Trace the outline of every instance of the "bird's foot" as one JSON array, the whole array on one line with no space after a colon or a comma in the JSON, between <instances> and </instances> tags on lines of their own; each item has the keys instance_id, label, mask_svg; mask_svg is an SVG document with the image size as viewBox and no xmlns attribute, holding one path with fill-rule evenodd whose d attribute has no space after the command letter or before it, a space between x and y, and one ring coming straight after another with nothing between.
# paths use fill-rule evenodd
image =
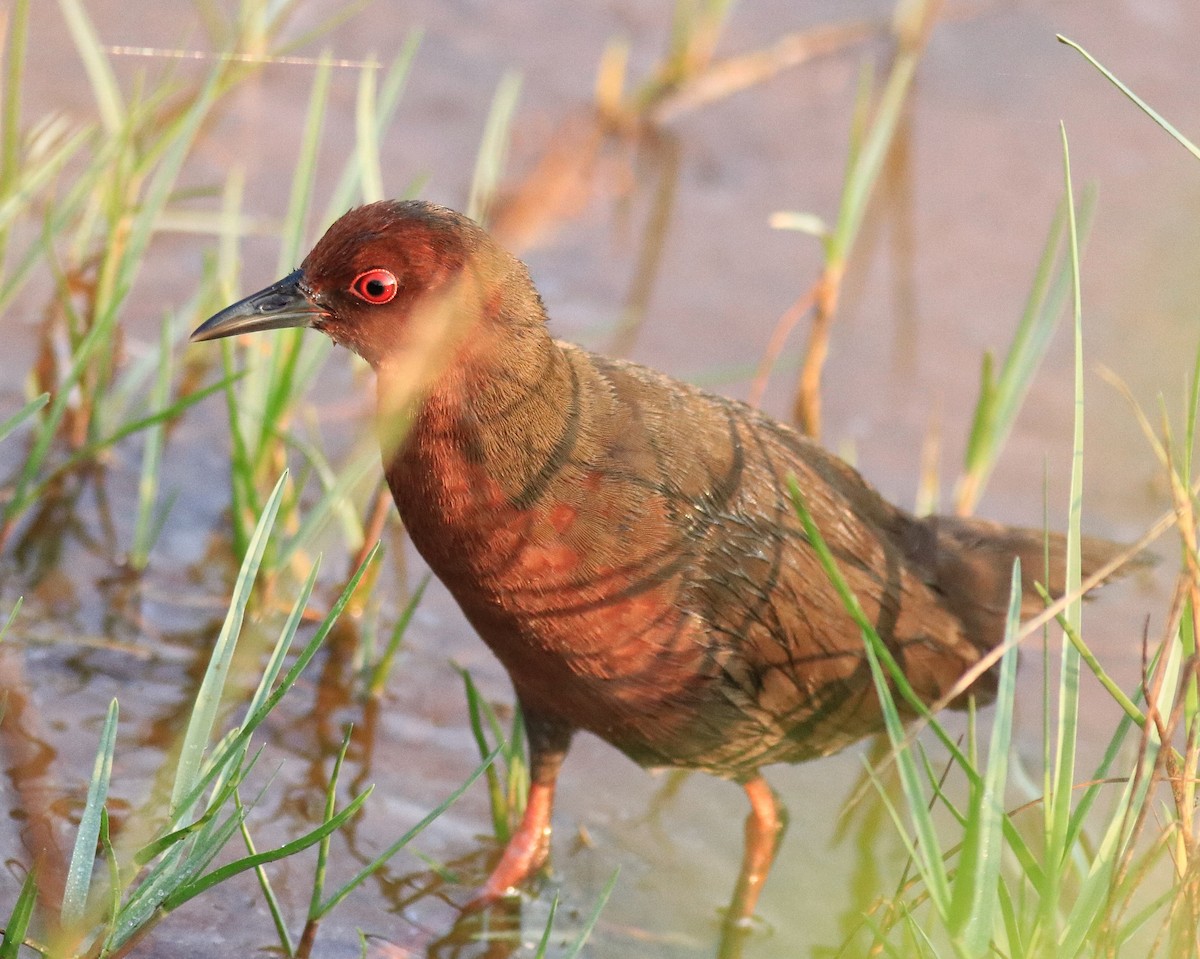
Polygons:
<instances>
[{"instance_id":1,"label":"bird's foot","mask_svg":"<svg viewBox=\"0 0 1200 959\"><path fill-rule=\"evenodd\" d=\"M466 905L465 911L478 911L519 894L519 889L540 870L548 858L551 831L550 818L553 790L552 786L535 784L531 786L525 812L520 825L510 838L498 863L487 880Z\"/></svg>"}]
</instances>

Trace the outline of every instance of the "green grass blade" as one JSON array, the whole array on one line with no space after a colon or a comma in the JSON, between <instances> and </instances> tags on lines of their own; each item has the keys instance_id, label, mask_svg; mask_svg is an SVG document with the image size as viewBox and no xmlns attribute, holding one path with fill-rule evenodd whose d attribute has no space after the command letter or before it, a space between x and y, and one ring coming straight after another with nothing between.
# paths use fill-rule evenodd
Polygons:
<instances>
[{"instance_id":1,"label":"green grass blade","mask_svg":"<svg viewBox=\"0 0 1200 959\"><path fill-rule=\"evenodd\" d=\"M787 482L790 497L810 543L820 562L823 570L838 593L844 607L854 620L886 669L891 680L907 705L926 722L963 771L973 783L978 781L978 774L955 740L945 730L930 711L928 705L918 696L891 652L876 633L872 624L842 574L820 531L807 508L803 494L794 475L788 475Z\"/></svg>"},{"instance_id":2,"label":"green grass blade","mask_svg":"<svg viewBox=\"0 0 1200 959\"><path fill-rule=\"evenodd\" d=\"M559 896L556 892L551 902L546 921L543 931L534 955L533 959L546 959L547 953L560 900Z\"/></svg>"},{"instance_id":3,"label":"green grass blade","mask_svg":"<svg viewBox=\"0 0 1200 959\"><path fill-rule=\"evenodd\" d=\"M1109 819L1105 834L1092 859L1090 867L1068 914L1059 941L1058 955L1067 957L1084 953L1088 935L1105 912L1105 904L1112 892L1112 881L1127 843L1132 839L1131 830L1150 794L1154 781L1156 750L1150 749L1141 758L1141 768L1128 779L1113 813Z\"/></svg>"},{"instance_id":4,"label":"green grass blade","mask_svg":"<svg viewBox=\"0 0 1200 959\"><path fill-rule=\"evenodd\" d=\"M394 626L386 648L371 671L368 689L369 694L376 697L381 695L391 670L395 657L405 633L431 579L431 574L427 573L419 583Z\"/></svg>"},{"instance_id":5,"label":"green grass blade","mask_svg":"<svg viewBox=\"0 0 1200 959\"><path fill-rule=\"evenodd\" d=\"M921 54L920 46L902 44L896 55L879 100L873 121L862 140L854 162L847 173L836 223L826 245L828 264L844 264L854 246L874 188L893 140Z\"/></svg>"},{"instance_id":6,"label":"green grass blade","mask_svg":"<svg viewBox=\"0 0 1200 959\"><path fill-rule=\"evenodd\" d=\"M465 214L480 223L486 224L491 206L502 177L508 147L510 128L520 91L521 79L518 73L510 71L503 75L494 94L477 158Z\"/></svg>"},{"instance_id":7,"label":"green grass blade","mask_svg":"<svg viewBox=\"0 0 1200 959\"><path fill-rule=\"evenodd\" d=\"M118 948L166 912L163 903L196 878L219 853L237 829L242 819L241 810L221 817L225 804L254 765L252 760L239 765L230 775L206 814L204 825L194 830L188 842L176 842L147 871L113 920L104 950L105 954Z\"/></svg>"},{"instance_id":8,"label":"green grass blade","mask_svg":"<svg viewBox=\"0 0 1200 959\"><path fill-rule=\"evenodd\" d=\"M294 329L279 331L267 362L251 361L245 386L238 405L240 430L247 439L251 468L257 474L271 448L271 439L305 380L295 374L302 350L304 330ZM325 52L315 74L302 135L298 162L294 171L287 210L281 232L282 240L277 271L282 276L297 266L308 239L307 225L322 130L328 99L332 63Z\"/></svg>"},{"instance_id":9,"label":"green grass blade","mask_svg":"<svg viewBox=\"0 0 1200 959\"><path fill-rule=\"evenodd\" d=\"M353 531L357 536L357 541L352 541L352 548L358 549L363 537L362 528L350 498L351 491L368 476L378 476L379 454L377 449L365 452L338 470L332 468L320 450L289 436L289 444L301 450L319 478L324 491L319 501L306 511L295 534L290 537L280 551L275 563L278 568L285 567L299 551L308 546L335 514L341 516L345 525L345 513L350 513L354 519Z\"/></svg>"},{"instance_id":10,"label":"green grass blade","mask_svg":"<svg viewBox=\"0 0 1200 959\"><path fill-rule=\"evenodd\" d=\"M377 544L367 555L283 678L257 708L249 712L236 734L224 741L215 751L208 769L179 804L180 808L190 808L229 760L244 748L250 737L298 680L318 651L357 589L361 580L376 558L380 549Z\"/></svg>"},{"instance_id":11,"label":"green grass blade","mask_svg":"<svg viewBox=\"0 0 1200 959\"><path fill-rule=\"evenodd\" d=\"M8 616L2 625L0 625L0 640L4 640L3 639L15 621L23 604L23 597L17 597ZM1 708L0 709L0 718L2 718L3 713ZM2 708L2 700L0 700L0 705Z\"/></svg>"},{"instance_id":12,"label":"green grass blade","mask_svg":"<svg viewBox=\"0 0 1200 959\"><path fill-rule=\"evenodd\" d=\"M1002 846L1005 790L1007 782L1008 757L1011 746L1016 683L1017 647L1012 642L1020 629L1021 607L1021 586L1020 563L1018 559L1014 564L1005 634L1006 651L1000 662L994 722L981 789L973 790L972 814L968 818L958 867L954 879L951 928L970 955L985 955L997 924L997 887L1004 850Z\"/></svg>"},{"instance_id":13,"label":"green grass blade","mask_svg":"<svg viewBox=\"0 0 1200 959\"><path fill-rule=\"evenodd\" d=\"M882 709L886 732L893 747L892 755L898 772L908 811L917 839L914 850L916 863L935 906L943 921L947 920L951 913L951 889L935 827L926 796L921 784L921 775L906 740L903 724L890 686L874 642L864 633L863 639L866 656Z\"/></svg>"},{"instance_id":14,"label":"green grass blade","mask_svg":"<svg viewBox=\"0 0 1200 959\"><path fill-rule=\"evenodd\" d=\"M0 201L0 230L7 231L14 221L29 210L31 201L41 188L51 183L62 167L86 146L94 142L94 128L85 127L75 131L53 146L46 155L38 158L37 163L20 169L16 179ZM0 307L6 306L21 288L21 280L42 258L42 250L35 244L27 250L23 266L7 277L3 290L0 294ZM76 205L68 201L56 208L60 215L52 218L59 227L48 232L57 236L68 219L62 213L75 210Z\"/></svg>"},{"instance_id":15,"label":"green grass blade","mask_svg":"<svg viewBox=\"0 0 1200 959\"><path fill-rule=\"evenodd\" d=\"M291 271L298 265L307 237L307 217L314 183L322 129L327 106L331 66L328 51L324 51L315 73L298 154L298 163L294 171L287 209L282 230L283 242L276 270L281 276Z\"/></svg>"},{"instance_id":16,"label":"green grass blade","mask_svg":"<svg viewBox=\"0 0 1200 959\"><path fill-rule=\"evenodd\" d=\"M1064 617L1059 616L1058 621L1067 639L1075 646L1083 661L1116 703L1122 710L1127 718L1141 726L1145 725L1146 717L1144 713L1109 674L1093 651L1088 647L1079 634ZM1035 583L1035 587L1044 601L1048 604L1054 600L1040 583Z\"/></svg>"},{"instance_id":17,"label":"green grass blade","mask_svg":"<svg viewBox=\"0 0 1200 959\"><path fill-rule=\"evenodd\" d=\"M97 295L99 314L96 323L116 310L128 294L145 260L145 252L161 215L173 191L180 172L200 128L221 93L222 66L218 66L209 72L204 84L181 116L171 122L159 142L165 146L142 197L128 225L128 239L115 270L111 275L111 285L105 284L106 275L101 276L101 290Z\"/></svg>"},{"instance_id":18,"label":"green grass blade","mask_svg":"<svg viewBox=\"0 0 1200 959\"><path fill-rule=\"evenodd\" d=\"M107 873L109 897L106 915L106 927L103 934L103 939L107 940L119 911L123 886L116 852L111 839L109 818L106 807L101 807L100 843L107 869Z\"/></svg>"},{"instance_id":19,"label":"green grass blade","mask_svg":"<svg viewBox=\"0 0 1200 959\"><path fill-rule=\"evenodd\" d=\"M247 856L220 867L207 874L182 886L164 900L162 908L167 911L173 910L198 895L240 873L267 863L286 858L312 846L355 816L375 787L369 787L353 799L342 812L299 838L269 851Z\"/></svg>"},{"instance_id":20,"label":"green grass blade","mask_svg":"<svg viewBox=\"0 0 1200 959\"><path fill-rule=\"evenodd\" d=\"M155 839L137 851L134 856L134 862L139 865L145 865L185 839L198 835L211 826L218 817L223 806L234 795L239 781L237 776L225 778L200 817L180 828L175 829ZM227 764L232 755L221 754L225 761L213 764L219 768ZM211 782L211 778L203 781Z\"/></svg>"},{"instance_id":21,"label":"green grass blade","mask_svg":"<svg viewBox=\"0 0 1200 959\"><path fill-rule=\"evenodd\" d=\"M1070 259L1066 257L1059 269L1055 269L1067 224L1065 199L1057 209L1049 230L1022 315L998 374L994 370L993 356L985 353L979 396L968 436L963 469L956 491L956 510L963 514L971 514L980 499L1057 327L1062 308L1071 287ZM1079 236L1087 235L1095 208L1096 190L1088 187L1079 206Z\"/></svg>"},{"instance_id":22,"label":"green grass blade","mask_svg":"<svg viewBox=\"0 0 1200 959\"><path fill-rule=\"evenodd\" d=\"M165 421L161 420L147 429L138 489L138 504L135 520L133 542L128 561L133 569L140 570L146 566L156 535L156 528L161 525L156 522L160 472L165 433ZM170 391L174 371L171 326L165 319L161 325L159 359L156 376L150 399L152 408L161 409L169 405Z\"/></svg>"},{"instance_id":23,"label":"green grass blade","mask_svg":"<svg viewBox=\"0 0 1200 959\"><path fill-rule=\"evenodd\" d=\"M116 78L99 37L79 0L59 0L59 5L87 73L100 116L105 128L110 135L115 135L125 122L125 110Z\"/></svg>"},{"instance_id":24,"label":"green grass blade","mask_svg":"<svg viewBox=\"0 0 1200 959\"><path fill-rule=\"evenodd\" d=\"M50 402L45 415L42 419L29 452L14 484L12 496L5 508L5 520L11 522L27 507L30 500L29 490L48 457L60 424L71 400L71 391L78 383L92 354L108 338L115 315L109 314L108 322L98 317L77 347L68 370L58 384L58 393Z\"/></svg>"},{"instance_id":25,"label":"green grass blade","mask_svg":"<svg viewBox=\"0 0 1200 959\"><path fill-rule=\"evenodd\" d=\"M61 924L70 930L79 927L84 923L98 839L101 831L101 821L111 776L118 715L117 699L113 699L110 704L103 729L84 808L80 821L64 887L61 915Z\"/></svg>"},{"instance_id":26,"label":"green grass blade","mask_svg":"<svg viewBox=\"0 0 1200 959\"><path fill-rule=\"evenodd\" d=\"M255 529L236 581L228 613L214 648L205 677L197 693L194 707L184 738L172 792L171 807L173 815L185 814L186 810L181 806L182 799L190 793L198 780L204 753L208 745L225 682L254 582L279 505L287 477L286 470L279 478Z\"/></svg>"},{"instance_id":27,"label":"green grass blade","mask_svg":"<svg viewBox=\"0 0 1200 959\"><path fill-rule=\"evenodd\" d=\"M318 843L317 862L314 872L313 888L308 911L308 918L310 922L317 918L324 887L331 835L327 835ZM351 741L352 727L348 726L344 734L343 741L336 757L326 790L326 800L324 814L324 821L328 822L335 816L336 810L337 787L343 763Z\"/></svg>"},{"instance_id":28,"label":"green grass blade","mask_svg":"<svg viewBox=\"0 0 1200 959\"><path fill-rule=\"evenodd\" d=\"M19 411L0 423L0 442L5 439L30 417L45 407L50 398L49 393L44 393L30 401Z\"/></svg>"},{"instance_id":29,"label":"green grass blade","mask_svg":"<svg viewBox=\"0 0 1200 959\"><path fill-rule=\"evenodd\" d=\"M562 959L576 959L589 939L602 912L615 887L620 872L618 868L613 873L598 897L597 902L573 944L563 955Z\"/></svg>"},{"instance_id":30,"label":"green grass blade","mask_svg":"<svg viewBox=\"0 0 1200 959\"><path fill-rule=\"evenodd\" d=\"M33 502L41 497L46 489L53 481L84 463L92 461L98 454L137 432L163 424L178 417L182 412L206 398L213 393L226 388L226 381L221 381L183 397L167 407L125 423L106 436L92 441L81 447L69 457L49 470L35 482L31 482L19 497L15 495L8 505L7 510L14 517L20 514ZM54 433L47 425L42 427L49 431L46 439L52 441ZM234 374L234 381L241 374Z\"/></svg>"},{"instance_id":31,"label":"green grass blade","mask_svg":"<svg viewBox=\"0 0 1200 959\"><path fill-rule=\"evenodd\" d=\"M31 0L17 0L12 6L5 32L3 94L0 100L0 196L8 196L12 191L21 166L21 90L28 36L28 25ZM7 235L0 229L0 264L7 244Z\"/></svg>"},{"instance_id":32,"label":"green grass blade","mask_svg":"<svg viewBox=\"0 0 1200 959\"><path fill-rule=\"evenodd\" d=\"M0 959L19 959L19 951L32 918L37 900L37 874L32 870L26 874L21 888L5 926L3 936L0 940Z\"/></svg>"},{"instance_id":33,"label":"green grass blade","mask_svg":"<svg viewBox=\"0 0 1200 959\"><path fill-rule=\"evenodd\" d=\"M468 710L469 725L481 758L504 748L505 738L492 711L484 701L468 670L456 666L463 680ZM504 788L501 783L499 772L490 763L485 770L494 834L501 843L508 841L510 830L507 813L508 806ZM483 725L484 716L489 719L497 745L494 749L489 743Z\"/></svg>"},{"instance_id":34,"label":"green grass blade","mask_svg":"<svg viewBox=\"0 0 1200 959\"><path fill-rule=\"evenodd\" d=\"M72 389L81 379L91 363L97 360L103 365L106 354L110 352L118 307L133 284L158 217L166 201L200 124L217 96L220 71L215 69L186 111L169 125L160 142L169 145L162 152L145 192L128 222L122 221L125 240L118 260L105 259L95 293L95 313L87 330L77 345L67 374L58 385L59 393L52 401L42 427L15 485L13 497L6 509L5 518L11 522L19 508L27 506L26 493L45 460L70 398ZM75 314L61 279L59 303L69 317ZM63 0L64 10L75 9L83 16L76 0ZM47 252L53 256L53 235L43 238Z\"/></svg>"},{"instance_id":35,"label":"green grass blade","mask_svg":"<svg viewBox=\"0 0 1200 959\"><path fill-rule=\"evenodd\" d=\"M421 30L412 30L407 34L400 52L392 62L380 86L375 108L374 127L370 134L371 140L377 144L382 140L391 123L404 90L411 67L422 38ZM326 223L334 220L354 204L362 172L362 159L357 151L345 164L336 186L331 194L325 215Z\"/></svg>"},{"instance_id":36,"label":"green grass blade","mask_svg":"<svg viewBox=\"0 0 1200 959\"><path fill-rule=\"evenodd\" d=\"M256 714L270 695L293 642L314 589L321 563L321 557L317 556L299 592L266 666L258 686L246 710L248 716L252 716Z\"/></svg>"},{"instance_id":37,"label":"green grass blade","mask_svg":"<svg viewBox=\"0 0 1200 959\"><path fill-rule=\"evenodd\" d=\"M1055 928L1061 882L1070 852L1069 837L1075 776L1081 663L1078 650L1069 642L1062 642L1057 721L1054 736L1054 756L1046 793L1047 875L1049 884L1043 896L1041 916L1043 929L1048 931ZM1075 361L1075 428L1072 457L1066 557L1065 591L1077 593L1081 577L1080 532L1082 486L1083 410L1082 311L1074 199L1066 134L1064 126L1061 130L1068 217L1068 239L1072 264ZM1066 610L1067 621L1078 634L1081 620L1081 599L1076 599Z\"/></svg>"},{"instance_id":38,"label":"green grass blade","mask_svg":"<svg viewBox=\"0 0 1200 959\"><path fill-rule=\"evenodd\" d=\"M310 919L317 919L325 916L352 891L356 888L400 850L406 846L429 825L441 816L483 773L491 764L500 750L498 746L481 763L465 781L415 825L364 868L344 886L329 897L314 913L310 910Z\"/></svg>"},{"instance_id":39,"label":"green grass blade","mask_svg":"<svg viewBox=\"0 0 1200 959\"><path fill-rule=\"evenodd\" d=\"M230 440L230 462L231 506L234 552L239 555L245 555L250 533L246 527L246 514L256 499L254 479L254 468L250 449L242 424L241 403L238 392L234 387L235 378L243 374L237 370L235 358L236 348L232 339L221 340L222 365L225 375L223 380Z\"/></svg>"},{"instance_id":40,"label":"green grass blade","mask_svg":"<svg viewBox=\"0 0 1200 959\"><path fill-rule=\"evenodd\" d=\"M275 894L263 864L254 867L257 879L277 934L282 950L287 957L295 957L296 951L287 927L278 899ZM246 849L250 856L256 856L258 852L243 816L240 823L240 827ZM239 813L243 810L239 798L235 792Z\"/></svg>"},{"instance_id":41,"label":"green grass blade","mask_svg":"<svg viewBox=\"0 0 1200 959\"><path fill-rule=\"evenodd\" d=\"M1058 33L1057 39L1077 51L1128 98L1196 158L1200 160L1200 149L1123 83L1080 45Z\"/></svg>"},{"instance_id":42,"label":"green grass blade","mask_svg":"<svg viewBox=\"0 0 1200 959\"><path fill-rule=\"evenodd\" d=\"M373 68L365 68L360 71L355 114L357 164L360 172L361 191L364 202L369 203L384 199L383 180L379 152L378 128L375 122L378 109L378 95L377 70Z\"/></svg>"}]
</instances>

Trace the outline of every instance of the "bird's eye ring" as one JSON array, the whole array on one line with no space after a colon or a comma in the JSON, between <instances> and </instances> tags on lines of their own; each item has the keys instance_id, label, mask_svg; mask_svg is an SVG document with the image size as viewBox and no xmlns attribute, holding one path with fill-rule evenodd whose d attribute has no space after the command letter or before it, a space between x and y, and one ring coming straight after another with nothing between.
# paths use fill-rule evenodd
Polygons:
<instances>
[{"instance_id":1,"label":"bird's eye ring","mask_svg":"<svg viewBox=\"0 0 1200 959\"><path fill-rule=\"evenodd\" d=\"M358 298L373 305L380 305L390 302L397 294L399 286L398 281L394 274L383 268L374 268L363 272L354 278L349 288L351 293Z\"/></svg>"}]
</instances>

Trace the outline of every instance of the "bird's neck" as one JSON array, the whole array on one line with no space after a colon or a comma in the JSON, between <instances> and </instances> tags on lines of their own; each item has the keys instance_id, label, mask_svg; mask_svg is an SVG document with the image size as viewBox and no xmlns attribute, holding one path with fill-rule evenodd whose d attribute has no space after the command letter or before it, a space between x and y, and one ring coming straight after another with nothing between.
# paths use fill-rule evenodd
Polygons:
<instances>
[{"instance_id":1,"label":"bird's neck","mask_svg":"<svg viewBox=\"0 0 1200 959\"><path fill-rule=\"evenodd\" d=\"M424 397L412 403L409 430L395 455L385 456L389 482L408 527L430 523L483 530L493 524L485 519L530 507L562 446L577 400L577 382L570 361L541 323L516 326L481 325L432 383ZM386 370L381 370L380 391L388 390ZM384 430L397 417L381 416Z\"/></svg>"}]
</instances>

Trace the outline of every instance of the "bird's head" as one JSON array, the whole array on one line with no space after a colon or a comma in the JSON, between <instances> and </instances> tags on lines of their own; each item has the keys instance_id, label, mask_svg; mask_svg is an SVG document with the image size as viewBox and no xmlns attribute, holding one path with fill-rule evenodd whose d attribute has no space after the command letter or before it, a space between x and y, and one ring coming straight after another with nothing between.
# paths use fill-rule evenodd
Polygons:
<instances>
[{"instance_id":1,"label":"bird's head","mask_svg":"<svg viewBox=\"0 0 1200 959\"><path fill-rule=\"evenodd\" d=\"M421 201L382 201L355 208L334 222L295 272L213 315L192 334L191 341L205 341L247 332L292 327L312 327L359 354L378 370L385 366L445 365L463 344L479 338L480 326L537 324L545 319L540 303L522 263L499 248L475 222L449 209Z\"/></svg>"}]
</instances>

